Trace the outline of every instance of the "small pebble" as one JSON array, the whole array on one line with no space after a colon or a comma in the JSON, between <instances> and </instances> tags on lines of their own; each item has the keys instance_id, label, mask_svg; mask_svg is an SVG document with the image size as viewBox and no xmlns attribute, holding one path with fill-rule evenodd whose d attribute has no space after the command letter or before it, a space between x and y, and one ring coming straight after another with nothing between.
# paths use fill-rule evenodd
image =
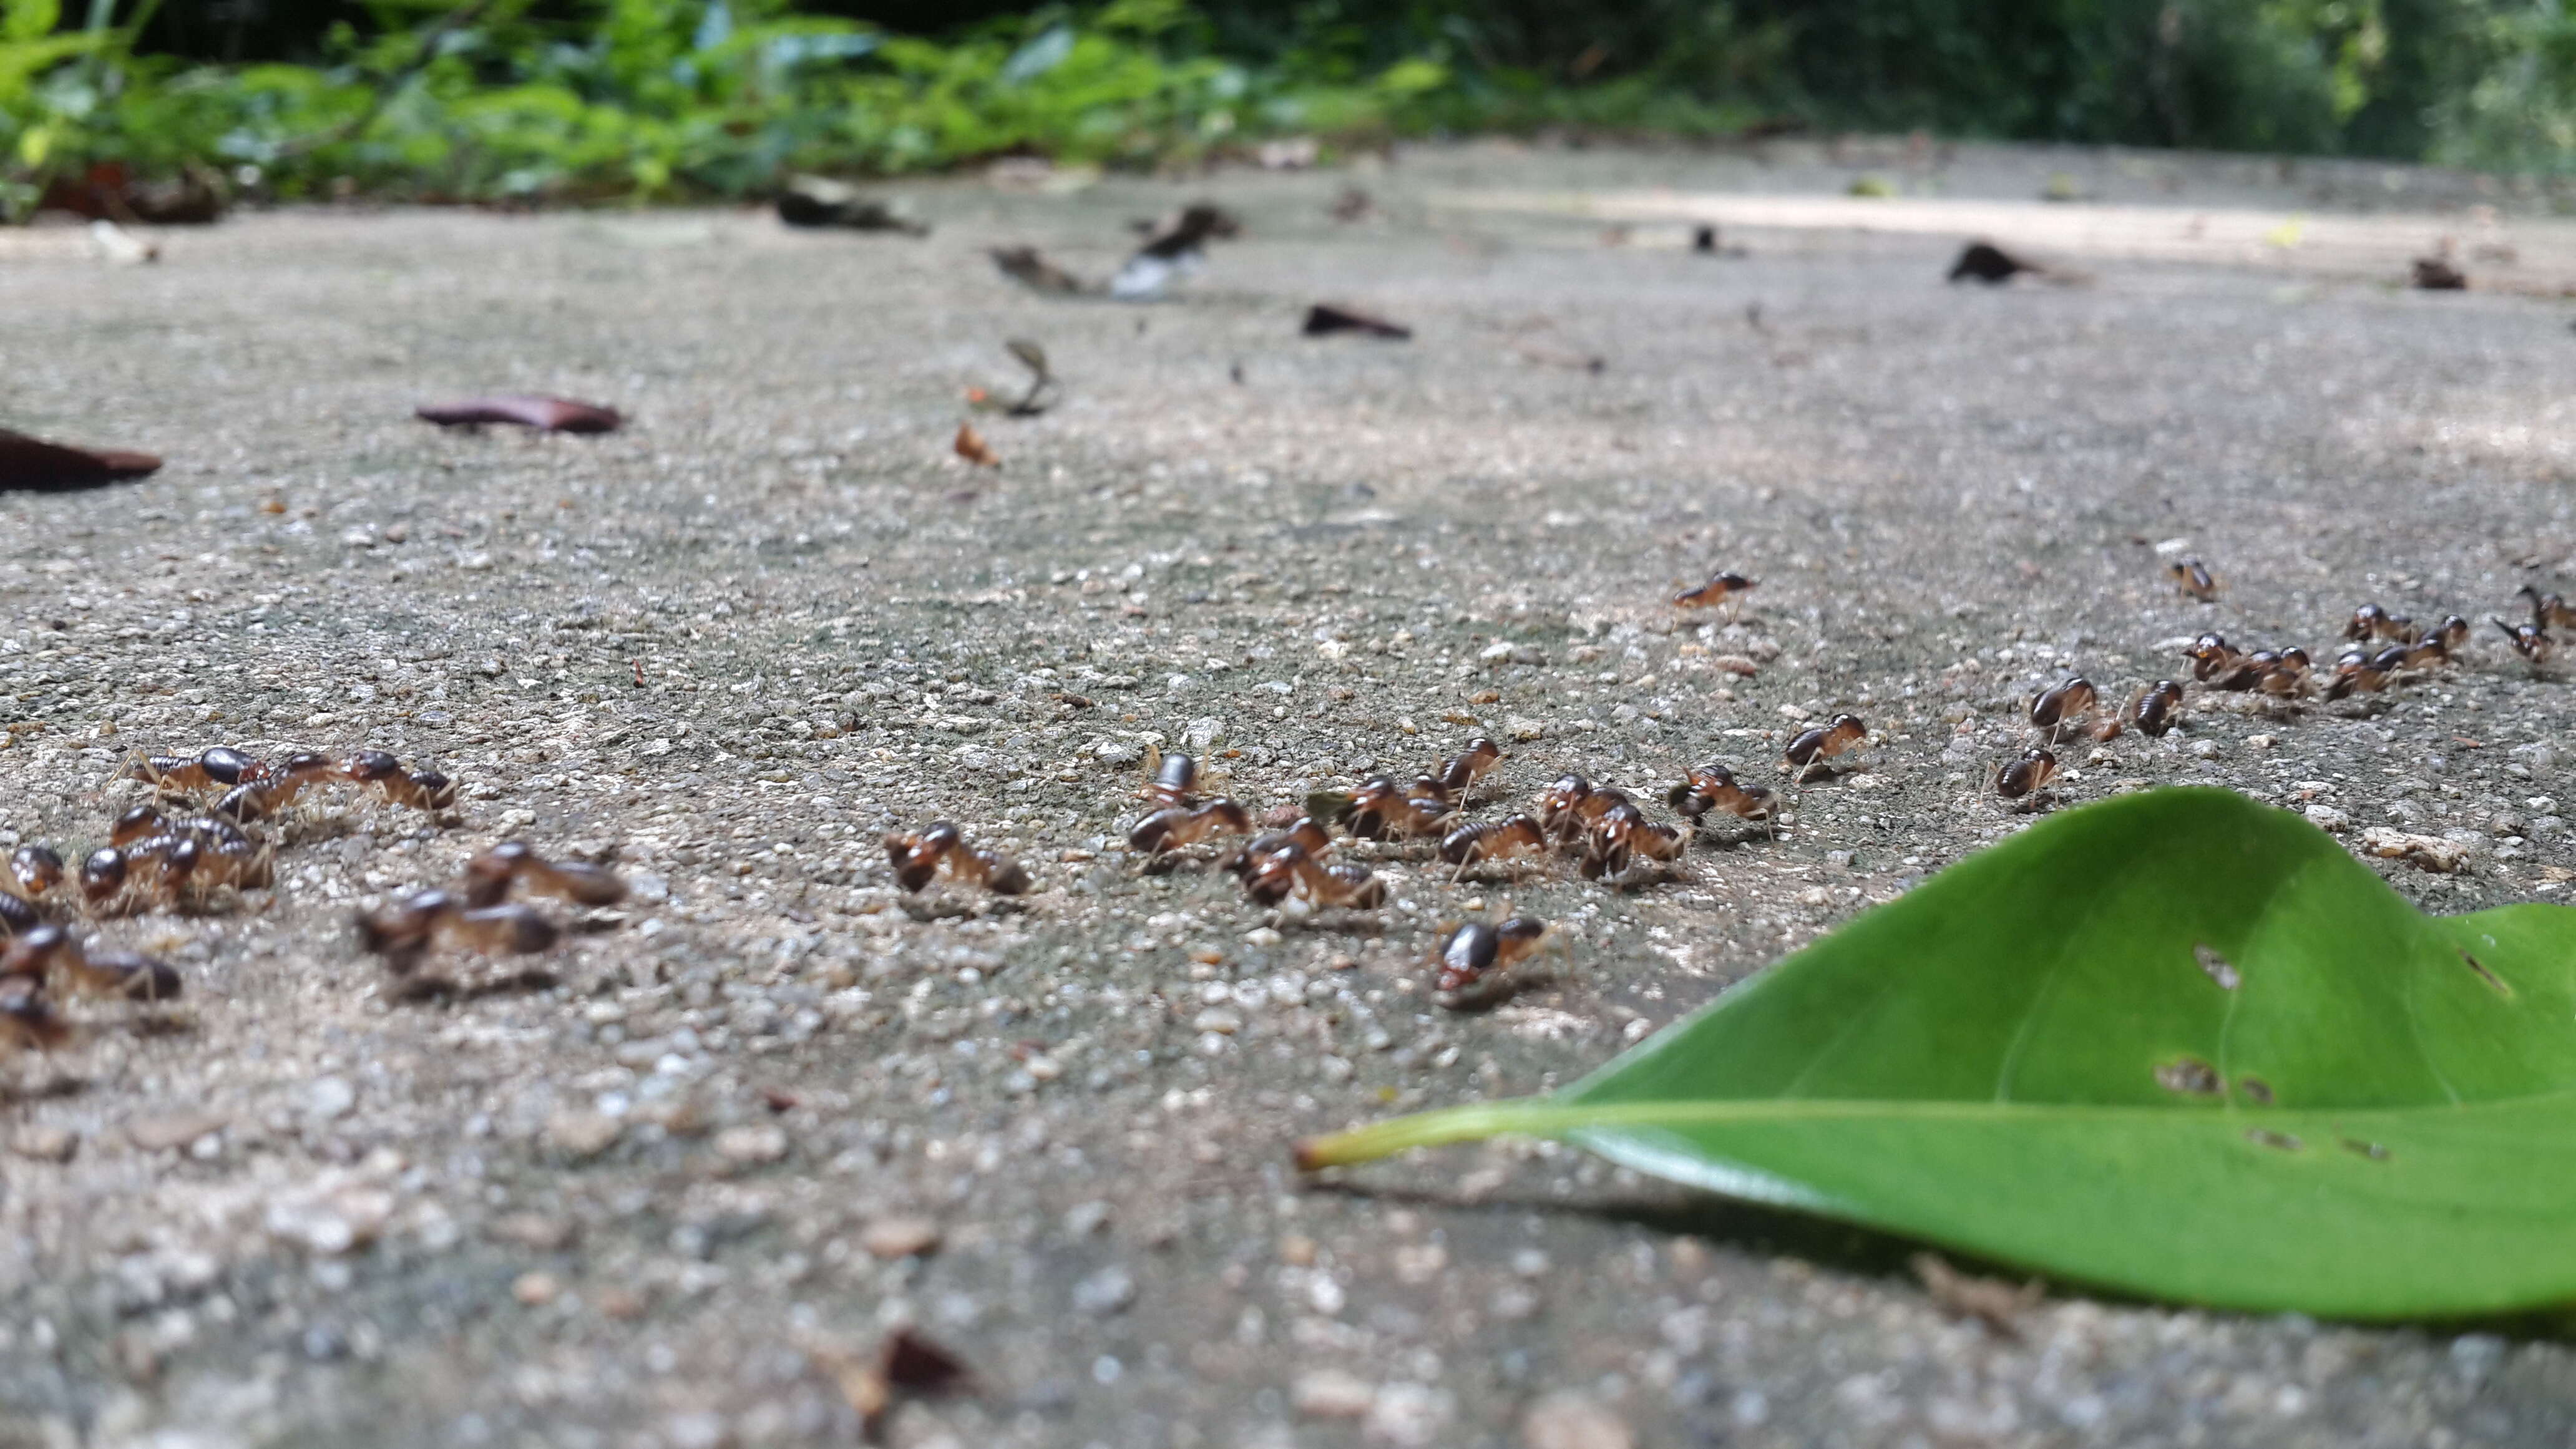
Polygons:
<instances>
[{"instance_id":1,"label":"small pebble","mask_svg":"<svg viewBox=\"0 0 2576 1449\"><path fill-rule=\"evenodd\" d=\"M1612 1411L1578 1392L1559 1391L1545 1395L1530 1407L1522 1421L1522 1437L1527 1449L1633 1449L1635 1439L1627 1423Z\"/></svg>"},{"instance_id":2,"label":"small pebble","mask_svg":"<svg viewBox=\"0 0 2576 1449\"><path fill-rule=\"evenodd\" d=\"M926 1254L938 1248L942 1235L938 1223L930 1218L917 1216L896 1216L874 1220L860 1231L859 1244L873 1256L884 1259L894 1259Z\"/></svg>"}]
</instances>

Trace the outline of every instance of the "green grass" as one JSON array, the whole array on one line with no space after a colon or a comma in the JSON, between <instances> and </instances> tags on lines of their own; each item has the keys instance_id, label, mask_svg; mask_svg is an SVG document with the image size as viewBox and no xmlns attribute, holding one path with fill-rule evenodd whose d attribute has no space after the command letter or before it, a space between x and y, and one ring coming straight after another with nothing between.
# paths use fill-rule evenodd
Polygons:
<instances>
[{"instance_id":1,"label":"green grass","mask_svg":"<svg viewBox=\"0 0 2576 1449\"><path fill-rule=\"evenodd\" d=\"M134 50L153 0L0 0L0 218L23 216L51 180L112 162L148 178L194 169L261 195L558 203L757 196L791 170L895 176L1016 152L1129 169L1186 164L1283 136L1316 136L1330 149L1423 135L1549 129L1620 135L1717 136L1785 117L1823 128L1929 126L1946 134L2366 154L2551 171L2576 163L2576 30L2555 0L2012 0L1963 9L1935 0L1605 0L1579 10L1545 0L1359 6L1338 0L1119 0L1083 9L1049 6L933 40L800 13L792 0L592 0L571 10L527 0L368 0L375 24L322 37L319 64L202 65Z\"/></svg>"}]
</instances>

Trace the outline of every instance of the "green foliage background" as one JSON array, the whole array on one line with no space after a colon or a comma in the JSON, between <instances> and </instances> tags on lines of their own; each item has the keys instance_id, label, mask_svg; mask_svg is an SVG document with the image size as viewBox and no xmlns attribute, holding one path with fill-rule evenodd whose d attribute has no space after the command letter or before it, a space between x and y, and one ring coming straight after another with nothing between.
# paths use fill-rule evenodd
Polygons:
<instances>
[{"instance_id":1,"label":"green foliage background","mask_svg":"<svg viewBox=\"0 0 2576 1449\"><path fill-rule=\"evenodd\" d=\"M577 200L752 195L790 169L891 175L1017 151L1114 166L1178 164L1275 136L1312 135L1339 146L1458 131L1546 129L1714 137L1762 124L2391 157L2549 171L2576 169L2576 29L2561 0L1608 0L1412 0L1128 0L1039 7L936 37L899 35L776 0L368 0L364 18L319 37L314 63L217 66L137 52L153 0L0 1L0 215L24 213L49 179L113 161L150 176L201 166L265 193L291 197L350 190L427 199Z\"/></svg>"}]
</instances>

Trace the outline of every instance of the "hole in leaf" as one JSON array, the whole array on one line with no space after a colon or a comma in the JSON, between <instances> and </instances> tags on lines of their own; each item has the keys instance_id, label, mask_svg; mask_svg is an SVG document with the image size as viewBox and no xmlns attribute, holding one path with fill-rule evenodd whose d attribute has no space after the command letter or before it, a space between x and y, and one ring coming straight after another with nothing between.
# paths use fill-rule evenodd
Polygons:
<instances>
[{"instance_id":1,"label":"hole in leaf","mask_svg":"<svg viewBox=\"0 0 2576 1449\"><path fill-rule=\"evenodd\" d=\"M2464 963L2498 994L2509 997L2513 995L2511 988L2465 949L2460 949L2459 954Z\"/></svg>"},{"instance_id":2,"label":"hole in leaf","mask_svg":"<svg viewBox=\"0 0 2576 1449\"><path fill-rule=\"evenodd\" d=\"M2339 1140L2341 1146L2346 1149L2373 1161L2387 1161L2390 1155L2389 1150L2382 1144L2354 1139L2344 1138Z\"/></svg>"},{"instance_id":3,"label":"hole in leaf","mask_svg":"<svg viewBox=\"0 0 2576 1449\"><path fill-rule=\"evenodd\" d=\"M2246 1074L2238 1079L2238 1089L2250 1100L2259 1105L2271 1106L2275 1100L2273 1091L2263 1079Z\"/></svg>"},{"instance_id":4,"label":"hole in leaf","mask_svg":"<svg viewBox=\"0 0 2576 1449\"><path fill-rule=\"evenodd\" d=\"M2258 1145L2285 1151L2298 1151L2303 1149L2304 1143L2295 1136L2262 1129L2252 1129L2245 1134L2248 1141Z\"/></svg>"},{"instance_id":5,"label":"hole in leaf","mask_svg":"<svg viewBox=\"0 0 2576 1449\"><path fill-rule=\"evenodd\" d=\"M2217 1070L2207 1062L2187 1057L2155 1067L2155 1078L2159 1085L2170 1091L2214 1097L2222 1091L2223 1083Z\"/></svg>"},{"instance_id":6,"label":"hole in leaf","mask_svg":"<svg viewBox=\"0 0 2576 1449\"><path fill-rule=\"evenodd\" d=\"M2193 949L2194 956L2201 969L2223 989L2236 990L2241 983L2241 976L2237 969L2215 950L2206 944L2196 944Z\"/></svg>"}]
</instances>

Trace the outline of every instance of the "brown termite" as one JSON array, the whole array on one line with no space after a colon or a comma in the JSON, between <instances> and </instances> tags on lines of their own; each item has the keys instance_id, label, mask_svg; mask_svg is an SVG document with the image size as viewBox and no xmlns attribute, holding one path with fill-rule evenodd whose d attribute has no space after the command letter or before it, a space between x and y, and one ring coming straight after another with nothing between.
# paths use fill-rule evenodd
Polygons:
<instances>
[{"instance_id":1,"label":"brown termite","mask_svg":"<svg viewBox=\"0 0 2576 1449\"><path fill-rule=\"evenodd\" d=\"M79 882L84 902L94 910L109 908L122 896L127 886L130 873L125 855L120 849L109 847L94 851L83 860L79 873Z\"/></svg>"},{"instance_id":2,"label":"brown termite","mask_svg":"<svg viewBox=\"0 0 2576 1449\"><path fill-rule=\"evenodd\" d=\"M1499 821L1467 823L1448 833L1439 844L1440 859L1460 867L1460 875L1474 865L1524 852L1544 853L1549 841L1538 821L1523 813Z\"/></svg>"},{"instance_id":3,"label":"brown termite","mask_svg":"<svg viewBox=\"0 0 2576 1449\"><path fill-rule=\"evenodd\" d=\"M498 843L470 859L465 868L465 903L472 907L494 906L507 898L514 883L522 889L594 907L612 906L626 898L627 886L617 874L599 865L577 862L557 862L544 859L523 842Z\"/></svg>"},{"instance_id":4,"label":"brown termite","mask_svg":"<svg viewBox=\"0 0 2576 1449\"><path fill-rule=\"evenodd\" d=\"M1463 751L1439 761L1428 778L1443 797L1453 802L1461 799L1474 784L1506 757L1491 738L1478 737L1471 740Z\"/></svg>"},{"instance_id":5,"label":"brown termite","mask_svg":"<svg viewBox=\"0 0 2576 1449\"><path fill-rule=\"evenodd\" d=\"M1537 796L1536 801L1539 820L1551 836L1561 841L1578 839L1588 822L1583 810L1598 792L1588 779L1575 773L1560 777Z\"/></svg>"},{"instance_id":6,"label":"brown termite","mask_svg":"<svg viewBox=\"0 0 2576 1449\"><path fill-rule=\"evenodd\" d=\"M2037 695L2028 710L2032 726L2052 738L2061 730L2079 726L2095 712L2099 702L2097 688L2086 678L2076 675Z\"/></svg>"},{"instance_id":7,"label":"brown termite","mask_svg":"<svg viewBox=\"0 0 2576 1449\"><path fill-rule=\"evenodd\" d=\"M2182 687L2167 678L2160 678L2128 701L2128 723L2135 724L2141 734L2161 738L2182 720Z\"/></svg>"},{"instance_id":8,"label":"brown termite","mask_svg":"<svg viewBox=\"0 0 2576 1449\"><path fill-rule=\"evenodd\" d=\"M2472 628L2468 620L2456 613L2444 617L2428 634L2428 638L2438 640L2448 652L2455 653L2468 643L2472 634Z\"/></svg>"},{"instance_id":9,"label":"brown termite","mask_svg":"<svg viewBox=\"0 0 2576 1449\"><path fill-rule=\"evenodd\" d=\"M2168 566L2167 573L2186 596L2203 603L2215 602L2221 591L2221 583L2197 556L2185 556Z\"/></svg>"},{"instance_id":10,"label":"brown termite","mask_svg":"<svg viewBox=\"0 0 2576 1449\"><path fill-rule=\"evenodd\" d=\"M2208 682L2222 673L2234 670L2242 656L2224 637L2212 631L2199 636L2183 653L2192 661L2195 681Z\"/></svg>"},{"instance_id":11,"label":"brown termite","mask_svg":"<svg viewBox=\"0 0 2576 1449\"><path fill-rule=\"evenodd\" d=\"M2057 773L2058 763L2053 753L2044 748L2034 748L1998 769L1996 780L1996 792L2007 800L2023 800L2044 789Z\"/></svg>"},{"instance_id":12,"label":"brown termite","mask_svg":"<svg viewBox=\"0 0 2576 1449\"><path fill-rule=\"evenodd\" d=\"M17 938L0 957L0 977L23 977L52 983L56 988L71 993L141 1000L169 1000L181 994L181 980L177 970L166 963L136 953L95 949L95 943L85 943L59 926L46 925Z\"/></svg>"},{"instance_id":13,"label":"brown termite","mask_svg":"<svg viewBox=\"0 0 2576 1449\"><path fill-rule=\"evenodd\" d=\"M457 785L445 775L431 769L406 770L396 756L382 750L362 750L349 755L338 768L341 777L393 804L433 814L453 807L457 796Z\"/></svg>"},{"instance_id":14,"label":"brown termite","mask_svg":"<svg viewBox=\"0 0 2576 1449\"><path fill-rule=\"evenodd\" d=\"M1670 808L1696 824L1712 809L1723 810L1745 820L1764 821L1774 817L1779 798L1767 787L1741 783L1724 764L1708 763L1690 770L1682 781L1669 788L1665 797Z\"/></svg>"},{"instance_id":15,"label":"brown termite","mask_svg":"<svg viewBox=\"0 0 2576 1449\"><path fill-rule=\"evenodd\" d=\"M2346 625L2343 637L2350 640L2365 642L2383 639L2412 645L2423 634L2408 617L2390 614L2375 602L2358 607Z\"/></svg>"},{"instance_id":16,"label":"brown termite","mask_svg":"<svg viewBox=\"0 0 2576 1449\"><path fill-rule=\"evenodd\" d=\"M2310 660L2303 650L2291 648L2276 652L2249 656L2249 663L2259 660L2264 662L2251 683L2254 689L2268 696L2303 699L2309 691Z\"/></svg>"},{"instance_id":17,"label":"brown termite","mask_svg":"<svg viewBox=\"0 0 2576 1449\"><path fill-rule=\"evenodd\" d=\"M58 1046L70 1039L70 1027L53 1013L43 996L40 983L26 978L0 979L0 1044L26 1050L41 1050Z\"/></svg>"},{"instance_id":18,"label":"brown termite","mask_svg":"<svg viewBox=\"0 0 2576 1449\"><path fill-rule=\"evenodd\" d=\"M45 923L44 918L31 902L14 893L0 892L0 935L16 936L38 928Z\"/></svg>"},{"instance_id":19,"label":"brown termite","mask_svg":"<svg viewBox=\"0 0 2576 1449\"><path fill-rule=\"evenodd\" d=\"M1220 798L1193 805L1171 805L1149 813L1137 821L1129 836L1130 847L1151 857L1205 840L1219 834L1248 834L1251 828L1250 815L1234 799Z\"/></svg>"},{"instance_id":20,"label":"brown termite","mask_svg":"<svg viewBox=\"0 0 2576 1449\"><path fill-rule=\"evenodd\" d=\"M248 853L255 844L236 824L218 817L169 817L151 804L141 804L127 810L110 827L109 844L123 849L157 837L185 837L196 841L204 848Z\"/></svg>"},{"instance_id":21,"label":"brown termite","mask_svg":"<svg viewBox=\"0 0 2576 1449\"><path fill-rule=\"evenodd\" d=\"M2329 701L2338 701L2359 693L2379 692L2388 682L2389 672L2367 653L2356 650L2347 653L2338 660L2336 668L2324 691L2324 697Z\"/></svg>"},{"instance_id":22,"label":"brown termite","mask_svg":"<svg viewBox=\"0 0 2576 1449\"><path fill-rule=\"evenodd\" d=\"M1453 812L1449 801L1440 797L1436 782L1425 777L1403 787L1390 777L1380 776L1363 782L1353 793L1345 824L1354 837L1400 840L1438 833Z\"/></svg>"},{"instance_id":23,"label":"brown termite","mask_svg":"<svg viewBox=\"0 0 2576 1449\"><path fill-rule=\"evenodd\" d=\"M268 819L293 805L307 789L340 773L340 767L327 756L312 752L298 752L278 762L261 778L246 781L227 791L216 803L213 813L218 817L245 823Z\"/></svg>"},{"instance_id":24,"label":"brown termite","mask_svg":"<svg viewBox=\"0 0 2576 1449\"><path fill-rule=\"evenodd\" d=\"M1331 851L1332 839L1325 827L1311 817L1300 817L1285 830L1263 834L1219 861L1218 868L1248 880L1268 857L1287 847L1293 846L1317 857Z\"/></svg>"},{"instance_id":25,"label":"brown termite","mask_svg":"<svg viewBox=\"0 0 2576 1449\"><path fill-rule=\"evenodd\" d=\"M432 948L445 943L485 954L531 954L549 949L560 938L558 928L540 912L521 902L471 908L450 892L434 889L417 892L387 907L358 913L355 921L364 950L383 958L396 975L408 975Z\"/></svg>"},{"instance_id":26,"label":"brown termite","mask_svg":"<svg viewBox=\"0 0 2576 1449\"><path fill-rule=\"evenodd\" d=\"M1623 799L1593 821L1586 835L1578 870L1587 879L1615 879L1624 875L1639 861L1667 864L1680 858L1686 839L1677 828L1649 823L1633 803Z\"/></svg>"},{"instance_id":27,"label":"brown termite","mask_svg":"<svg viewBox=\"0 0 2576 1449\"><path fill-rule=\"evenodd\" d=\"M1517 915L1498 924L1475 922L1460 926L1447 936L1434 955L1436 1001L1452 1009L1490 1002L1498 987L1506 983L1510 970L1535 951L1547 937L1550 929L1544 921Z\"/></svg>"},{"instance_id":28,"label":"brown termite","mask_svg":"<svg viewBox=\"0 0 2576 1449\"><path fill-rule=\"evenodd\" d=\"M2543 594L2534 586L2527 584L2520 587L2517 592L2531 600L2534 626L2542 630L2553 628L2576 628L2576 606L2571 606L2560 593Z\"/></svg>"},{"instance_id":29,"label":"brown termite","mask_svg":"<svg viewBox=\"0 0 2576 1449\"><path fill-rule=\"evenodd\" d=\"M1856 715L1844 714L1836 717L1826 725L1810 728L1793 737L1784 751L1783 762L1785 767L1802 775L1816 766L1859 747L1867 738L1867 726Z\"/></svg>"},{"instance_id":30,"label":"brown termite","mask_svg":"<svg viewBox=\"0 0 2576 1449\"><path fill-rule=\"evenodd\" d=\"M2516 652L2535 667L2545 665L2553 652L2554 642L2549 634L2538 624L2509 624L2499 618L2490 618L2496 627L2503 632Z\"/></svg>"},{"instance_id":31,"label":"brown termite","mask_svg":"<svg viewBox=\"0 0 2576 1449\"><path fill-rule=\"evenodd\" d=\"M60 856L48 845L39 842L20 846L10 859L8 883L18 895L32 901L43 897L61 885L65 877L65 866Z\"/></svg>"},{"instance_id":32,"label":"brown termite","mask_svg":"<svg viewBox=\"0 0 2576 1449\"><path fill-rule=\"evenodd\" d=\"M1007 896L1023 894L1030 886L1029 877L1019 864L993 851L968 847L956 825L940 820L916 834L887 834L882 840L897 871L898 882L905 891L916 892L926 887L943 866L953 879Z\"/></svg>"},{"instance_id":33,"label":"brown termite","mask_svg":"<svg viewBox=\"0 0 2576 1449\"><path fill-rule=\"evenodd\" d=\"M1374 909L1386 903L1386 886L1364 868L1351 865L1327 865L1302 846L1291 843L1282 846L1262 857L1246 876L1247 895L1258 904L1272 907L1294 897L1310 908L1347 907L1360 910Z\"/></svg>"},{"instance_id":34,"label":"brown termite","mask_svg":"<svg viewBox=\"0 0 2576 1449\"><path fill-rule=\"evenodd\" d=\"M1757 582L1735 572L1727 571L1715 574L1705 582L1676 594L1672 602L1677 607L1688 609L1702 608L1735 603L1743 595L1757 586Z\"/></svg>"},{"instance_id":35,"label":"brown termite","mask_svg":"<svg viewBox=\"0 0 2576 1449\"><path fill-rule=\"evenodd\" d=\"M2439 633L2426 635L2414 643L2397 646L2401 651L2400 661L2403 668L2422 670L2449 664L2451 660L2451 650Z\"/></svg>"},{"instance_id":36,"label":"brown termite","mask_svg":"<svg viewBox=\"0 0 2576 1449\"><path fill-rule=\"evenodd\" d=\"M1198 782L1199 768L1194 758L1185 754L1165 754L1156 762L1150 779L1143 791L1144 797L1161 807L1183 807L1194 803L1194 791Z\"/></svg>"},{"instance_id":37,"label":"brown termite","mask_svg":"<svg viewBox=\"0 0 2576 1449\"><path fill-rule=\"evenodd\" d=\"M195 757L150 755L139 751L128 757L118 776L152 785L159 793L192 795L214 790L227 789L263 777L266 768L258 761L230 747L218 746L206 749Z\"/></svg>"}]
</instances>

